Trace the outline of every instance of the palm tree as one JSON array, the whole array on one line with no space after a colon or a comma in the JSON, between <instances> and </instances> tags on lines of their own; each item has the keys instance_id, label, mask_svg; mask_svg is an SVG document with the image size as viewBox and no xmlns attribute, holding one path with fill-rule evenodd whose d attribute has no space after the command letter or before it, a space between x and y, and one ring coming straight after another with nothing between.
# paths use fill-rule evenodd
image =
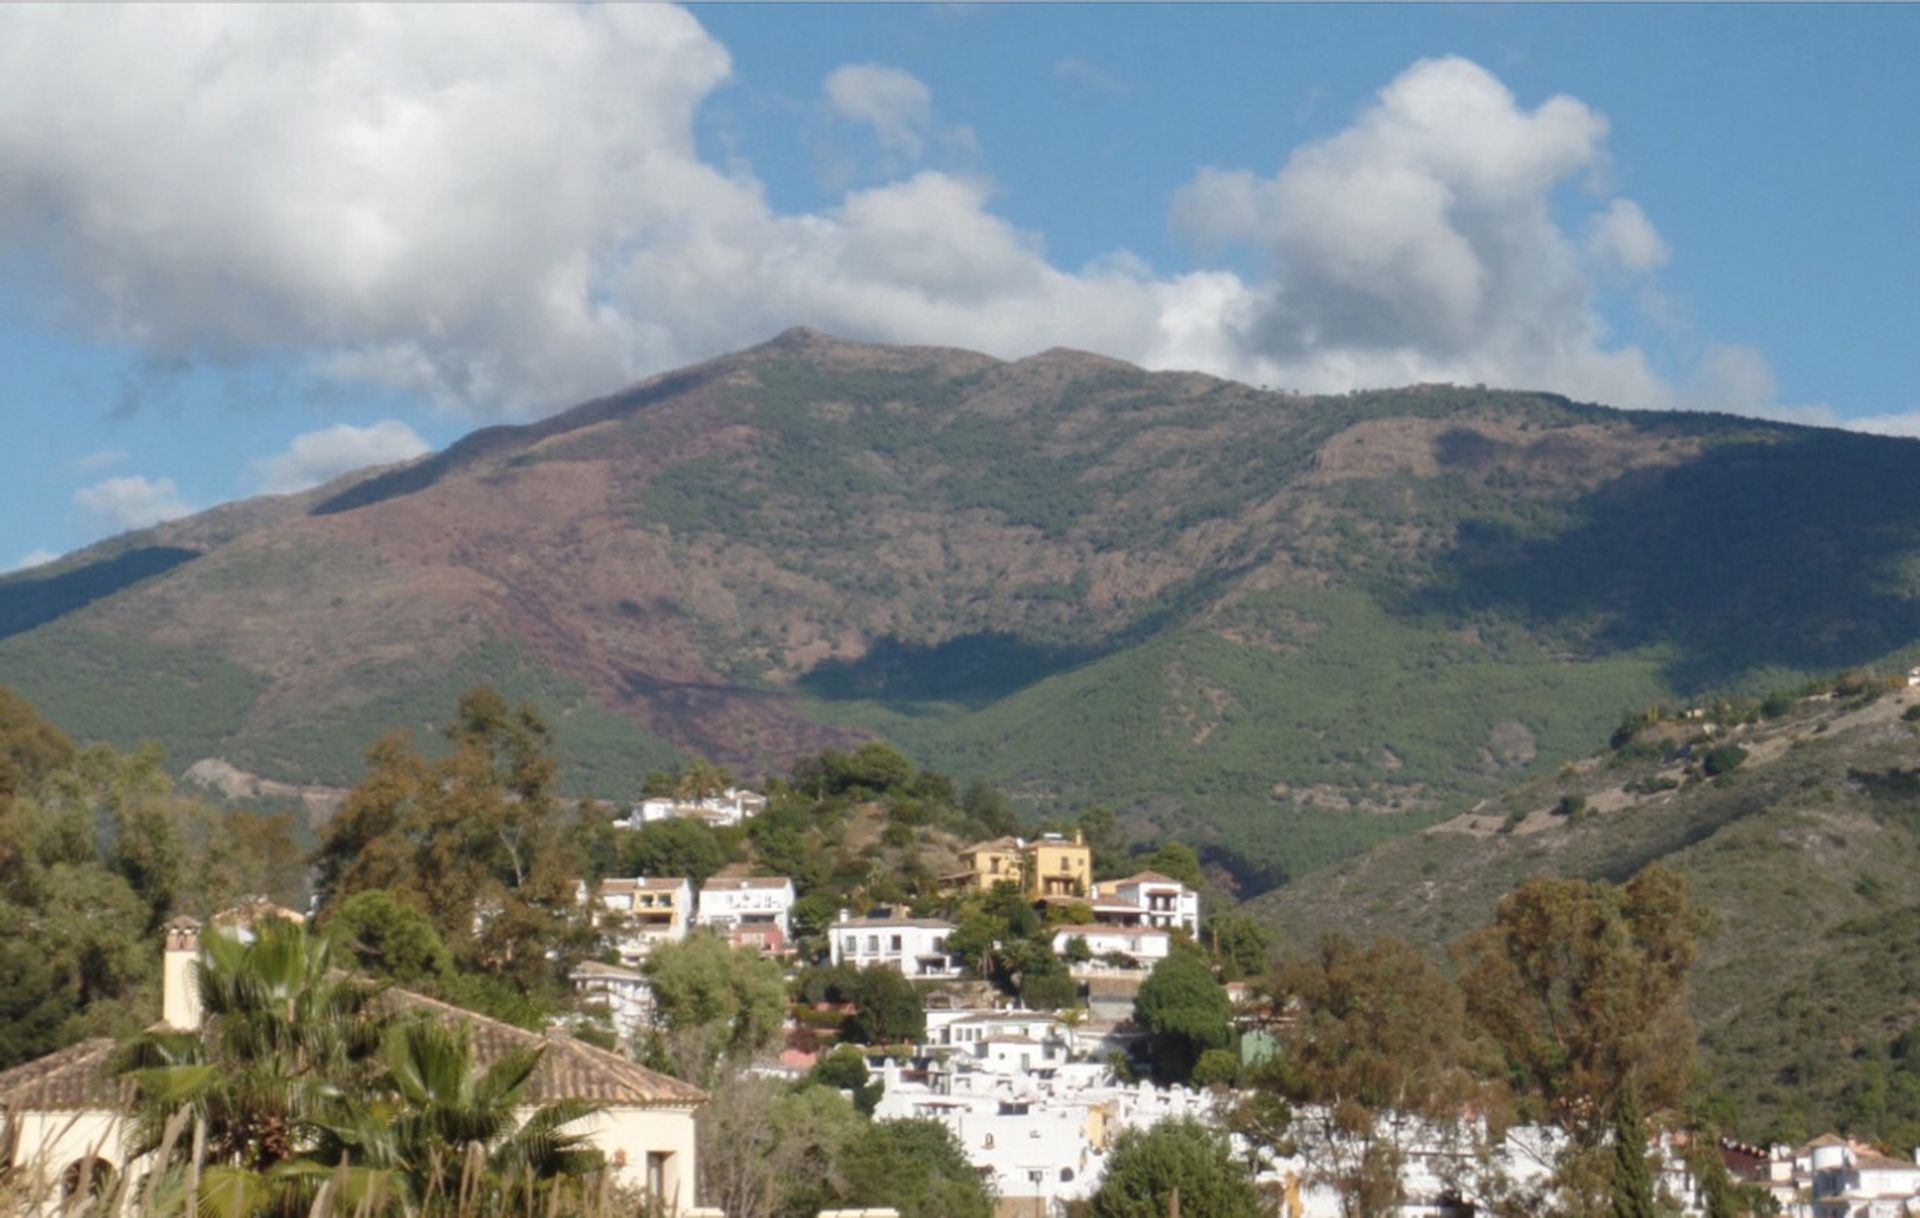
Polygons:
<instances>
[{"instance_id":1,"label":"palm tree","mask_svg":"<svg viewBox=\"0 0 1920 1218\"><path fill-rule=\"evenodd\" d=\"M572 1099L544 1105L521 1122L516 1115L542 1056L542 1049L510 1050L483 1067L477 1067L469 1025L414 1017L400 1019L389 1030L381 1058L387 1070L379 1082L380 1098L357 1112L354 1120L330 1126L316 1157L329 1162L354 1162L384 1174L382 1183L409 1213L433 1212L462 1197L469 1212L477 1200L487 1209L512 1197L576 1188L603 1166L602 1157L574 1127L597 1111L597 1105Z\"/></svg>"},{"instance_id":2,"label":"palm tree","mask_svg":"<svg viewBox=\"0 0 1920 1218\"><path fill-rule=\"evenodd\" d=\"M216 931L206 936L199 985L205 1019L199 1031L150 1031L122 1048L121 1067L134 1086L137 1152L153 1156L157 1196L204 1218L295 1218L319 1211L322 1194L365 1215L515 1214L570 1188L585 1196L585 1178L600 1167L600 1155L568 1129L596 1110L577 1100L542 1107L521 1123L515 1113L542 1056L539 1049L510 1051L478 1069L468 1025L403 1010L377 986L333 969L329 941L289 921L260 923L251 939ZM192 1137L180 1137L182 1114L192 1121Z\"/></svg>"},{"instance_id":3,"label":"palm tree","mask_svg":"<svg viewBox=\"0 0 1920 1218\"><path fill-rule=\"evenodd\" d=\"M377 1002L381 987L334 970L329 942L288 920L260 922L251 936L213 929L204 939L198 982L204 1019L197 1031L155 1030L136 1038L122 1049L121 1067L133 1083L137 1153L156 1153L156 1170L201 1174L200 1204L220 1197L219 1211L303 1215L320 1183L303 1159L321 1132L367 1101L387 1018ZM192 1113L192 1141L176 1141L161 1155L166 1124L182 1108Z\"/></svg>"}]
</instances>

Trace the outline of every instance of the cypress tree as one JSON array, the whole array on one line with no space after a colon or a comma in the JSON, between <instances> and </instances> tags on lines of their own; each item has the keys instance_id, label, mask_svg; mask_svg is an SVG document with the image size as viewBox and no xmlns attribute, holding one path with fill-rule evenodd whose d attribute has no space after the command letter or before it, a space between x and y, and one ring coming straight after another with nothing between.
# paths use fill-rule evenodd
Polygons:
<instances>
[{"instance_id":1,"label":"cypress tree","mask_svg":"<svg viewBox=\"0 0 1920 1218\"><path fill-rule=\"evenodd\" d=\"M1655 1218L1656 1210L1653 1193L1653 1181L1646 1151L1645 1126L1636 1089L1630 1083L1615 1105L1612 1135L1613 1151L1610 1212L1613 1218Z\"/></svg>"}]
</instances>

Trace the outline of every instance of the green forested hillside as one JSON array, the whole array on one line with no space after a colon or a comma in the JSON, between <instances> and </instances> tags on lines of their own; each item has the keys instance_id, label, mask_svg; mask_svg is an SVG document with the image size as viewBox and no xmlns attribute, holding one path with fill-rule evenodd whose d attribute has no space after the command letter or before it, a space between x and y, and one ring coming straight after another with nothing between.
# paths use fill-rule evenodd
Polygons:
<instances>
[{"instance_id":1,"label":"green forested hillside","mask_svg":"<svg viewBox=\"0 0 1920 1218\"><path fill-rule=\"evenodd\" d=\"M1911 654L1920 626L1920 443L1698 414L1628 414L1541 394L1439 386L1306 398L1058 350L1011 363L957 350L861 346L802 331L528 426L488 428L429 458L297 496L233 504L0 581L0 673L82 738L159 733L179 768L208 755L288 781L344 783L371 737L396 722L427 731L448 693L483 677L549 708L575 790L617 797L674 753L711 755L746 773L782 769L794 756L874 733L898 740L927 765L1002 782L1034 810L1108 802L1135 834L1189 837L1254 891L1432 823L1526 775L1550 772L1606 732L1624 707L1716 689L1754 689Z\"/></svg>"}]
</instances>

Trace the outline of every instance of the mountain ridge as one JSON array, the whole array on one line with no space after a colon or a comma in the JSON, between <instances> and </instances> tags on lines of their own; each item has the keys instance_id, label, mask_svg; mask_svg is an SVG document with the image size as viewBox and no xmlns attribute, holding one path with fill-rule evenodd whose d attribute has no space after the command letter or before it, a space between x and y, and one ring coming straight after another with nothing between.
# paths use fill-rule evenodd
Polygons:
<instances>
[{"instance_id":1,"label":"mountain ridge","mask_svg":"<svg viewBox=\"0 0 1920 1218\"><path fill-rule=\"evenodd\" d=\"M246 501L101 544L42 571L0 580L0 673L78 734L122 738L145 706L180 767L213 756L274 781L348 783L371 733L393 724L431 732L459 682L488 678L547 706L560 726L569 782L584 793L617 795L678 753L712 754L746 772L784 768L794 755L881 733L940 769L1008 784L1034 813L1111 802L1137 835L1183 834L1259 888L1449 815L1511 777L1573 757L1628 704L1903 655L1920 637L1920 444L1712 415L1620 412L1551 395L1434 385L1309 398L1060 349L1009 362L955 348L878 346L791 329L765 344L660 375L537 422L483 428L440 452L290 496Z\"/></svg>"}]
</instances>

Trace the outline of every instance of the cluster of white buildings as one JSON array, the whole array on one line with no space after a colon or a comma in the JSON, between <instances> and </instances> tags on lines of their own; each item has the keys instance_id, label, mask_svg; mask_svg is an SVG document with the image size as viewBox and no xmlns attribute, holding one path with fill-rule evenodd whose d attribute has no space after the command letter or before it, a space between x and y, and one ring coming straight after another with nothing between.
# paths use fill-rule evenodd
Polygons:
<instances>
[{"instance_id":1,"label":"cluster of white buildings","mask_svg":"<svg viewBox=\"0 0 1920 1218\"><path fill-rule=\"evenodd\" d=\"M1198 935L1199 895L1178 881L1150 872L1094 886L1091 898L1056 895L1040 897L1037 903L1092 911L1090 920L1059 925L1053 929L1051 947L1062 958L1085 957L1078 970L1148 969L1171 953L1175 932ZM914 917L886 907L856 918L845 910L828 932L831 963L861 968L890 967L912 978L949 979L962 976L963 964L947 945L956 924L942 919Z\"/></svg>"},{"instance_id":2,"label":"cluster of white buildings","mask_svg":"<svg viewBox=\"0 0 1920 1218\"><path fill-rule=\"evenodd\" d=\"M650 824L672 819L696 819L715 828L739 825L764 811L767 805L766 796L748 790L729 788L717 794L691 799L664 797L646 799L632 806L627 817L614 821L614 828L638 829Z\"/></svg>"},{"instance_id":3,"label":"cluster of white buildings","mask_svg":"<svg viewBox=\"0 0 1920 1218\"><path fill-rule=\"evenodd\" d=\"M1043 1012L989 1010L929 1010L926 1042L910 1060L871 1056L868 1066L884 1084L876 1118L932 1118L951 1130L967 1157L989 1180L1000 1197L1001 1213L1056 1218L1098 1191L1112 1147L1121 1132L1184 1117L1218 1124L1231 1093L1119 1081L1110 1064L1114 1055L1130 1052L1140 1034L1120 1023L1066 1022ZM1410 1134L1405 1181L1411 1202L1404 1214L1442 1214L1457 1197L1457 1174L1481 1166L1470 1147L1453 1145L1437 1134ZM1258 1160L1257 1179L1293 1218L1337 1218L1341 1211L1335 1193L1317 1182L1311 1121L1299 1129L1303 1153L1290 1158ZM1536 1184L1545 1179L1552 1147L1527 1143L1523 1132L1495 1154L1505 1168ZM1256 1162L1255 1148L1236 1140L1236 1149Z\"/></svg>"},{"instance_id":4,"label":"cluster of white buildings","mask_svg":"<svg viewBox=\"0 0 1920 1218\"><path fill-rule=\"evenodd\" d=\"M768 954L785 955L791 935L790 915L796 896L791 880L785 877L712 877L696 893L687 877L606 878L593 887L582 880L575 893L578 904L591 908L593 925L601 929L626 965L639 964L658 943L683 941L693 928L705 928L725 937L736 947L754 947Z\"/></svg>"},{"instance_id":5,"label":"cluster of white buildings","mask_svg":"<svg viewBox=\"0 0 1920 1218\"><path fill-rule=\"evenodd\" d=\"M1735 1175L1767 1188L1785 1218L1907 1218L1920 1213L1920 1151L1910 1160L1885 1155L1870 1145L1828 1134L1799 1148L1782 1145L1763 1148L1725 1144L1723 1154Z\"/></svg>"}]
</instances>

